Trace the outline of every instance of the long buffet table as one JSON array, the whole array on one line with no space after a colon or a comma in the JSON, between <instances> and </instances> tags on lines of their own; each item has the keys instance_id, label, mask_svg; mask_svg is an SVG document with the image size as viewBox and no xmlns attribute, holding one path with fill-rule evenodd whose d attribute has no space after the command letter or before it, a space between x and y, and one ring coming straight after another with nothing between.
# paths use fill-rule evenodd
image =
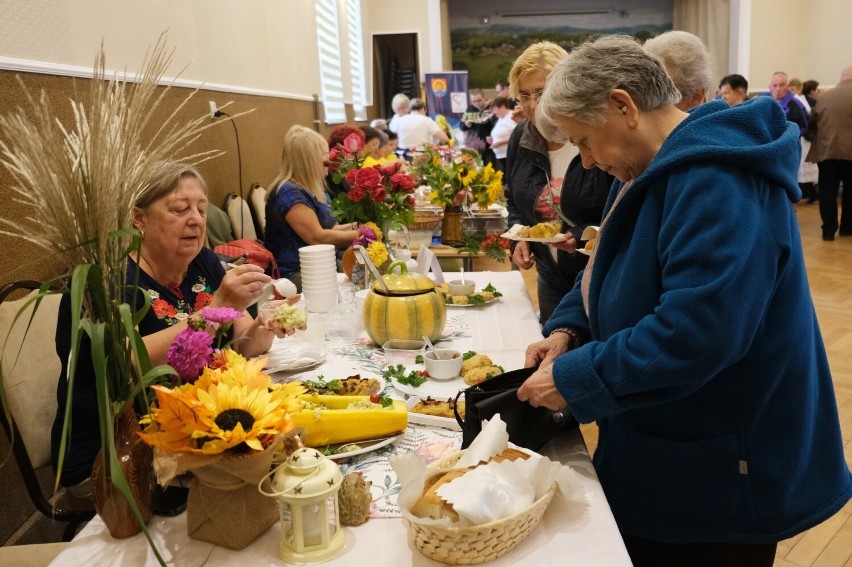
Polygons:
<instances>
[{"instance_id":1,"label":"long buffet table","mask_svg":"<svg viewBox=\"0 0 852 567\"><path fill-rule=\"evenodd\" d=\"M542 453L573 468L586 496L584 505L554 499L538 528L517 547L490 565L564 565L627 566L631 564L579 430L574 428L549 443ZM476 281L478 289L490 282L505 295L499 300L485 306L449 308L446 335L440 344L487 354L507 370L523 367L525 346L541 337L537 319L520 274L516 272L466 272L466 277ZM248 547L238 552L187 537L185 513L174 517L154 517L148 528L166 562L179 566L285 565L278 555L280 529L277 523ZM402 518L377 514L366 523L357 527L346 527L346 552L326 564L337 567L360 565L396 567L405 565L422 566L441 565L424 556L409 543ZM121 541L110 537L99 517L95 517L50 565L157 565L143 534ZM360 372L362 376L377 376L381 365L381 351L363 339L353 344L327 344L327 359L324 364L303 374L313 378L321 375L329 379ZM420 438L434 428L411 423L405 436L383 452L407 451L405 439ZM371 454L352 458L360 464L343 464L343 468L371 466ZM458 443L460 433L443 429L440 434ZM393 390L393 395L404 397L401 393ZM448 280L457 274L447 274Z\"/></svg>"}]
</instances>

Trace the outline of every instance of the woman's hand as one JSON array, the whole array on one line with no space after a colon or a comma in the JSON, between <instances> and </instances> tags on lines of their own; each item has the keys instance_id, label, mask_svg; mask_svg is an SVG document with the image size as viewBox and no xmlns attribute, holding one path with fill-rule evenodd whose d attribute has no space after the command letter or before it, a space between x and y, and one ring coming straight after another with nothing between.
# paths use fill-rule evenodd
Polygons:
<instances>
[{"instance_id":1,"label":"woman's hand","mask_svg":"<svg viewBox=\"0 0 852 567\"><path fill-rule=\"evenodd\" d=\"M535 255L531 252L529 244L527 241L520 241L515 247L512 257L512 261L521 269L530 269L535 263Z\"/></svg>"},{"instance_id":2,"label":"woman's hand","mask_svg":"<svg viewBox=\"0 0 852 567\"><path fill-rule=\"evenodd\" d=\"M273 333L279 338L285 338L286 336L293 335L297 329L303 331L307 329L307 324L305 324L296 328L290 327L279 327L272 318L263 322L259 314L258 319L259 325L264 328L264 329ZM293 305L299 302L301 298L301 294L297 294L289 298L283 300L289 305Z\"/></svg>"},{"instance_id":3,"label":"woman's hand","mask_svg":"<svg viewBox=\"0 0 852 567\"><path fill-rule=\"evenodd\" d=\"M551 365L558 356L568 351L569 344L572 340L570 335L561 332L559 333L553 333L547 338L532 344L527 347L525 359L525 367L533 367L537 365Z\"/></svg>"},{"instance_id":4,"label":"woman's hand","mask_svg":"<svg viewBox=\"0 0 852 567\"><path fill-rule=\"evenodd\" d=\"M244 264L228 270L214 296L214 303L219 306L226 306L242 311L259 298L264 286L272 280L260 267L249 264Z\"/></svg>"},{"instance_id":5,"label":"woman's hand","mask_svg":"<svg viewBox=\"0 0 852 567\"><path fill-rule=\"evenodd\" d=\"M542 366L525 381L519 389L517 395L519 400L528 402L535 407L545 407L552 410L559 410L567 406L567 402L555 386L552 370L552 364L542 364Z\"/></svg>"},{"instance_id":6,"label":"woman's hand","mask_svg":"<svg viewBox=\"0 0 852 567\"><path fill-rule=\"evenodd\" d=\"M551 243L551 247L552 246L557 249L562 250L570 254L575 254L577 249L577 241L572 233L566 233L567 238L565 240Z\"/></svg>"}]
</instances>

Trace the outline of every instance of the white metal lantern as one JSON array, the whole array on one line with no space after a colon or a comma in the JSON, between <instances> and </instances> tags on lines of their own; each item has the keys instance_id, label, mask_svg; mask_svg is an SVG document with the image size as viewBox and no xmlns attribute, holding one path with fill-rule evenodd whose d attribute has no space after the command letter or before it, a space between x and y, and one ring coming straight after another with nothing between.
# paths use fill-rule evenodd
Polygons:
<instances>
[{"instance_id":1,"label":"white metal lantern","mask_svg":"<svg viewBox=\"0 0 852 567\"><path fill-rule=\"evenodd\" d=\"M338 493L343 479L338 465L313 448L300 448L292 453L274 474L272 484L274 494L278 500L281 524L281 538L278 555L285 561L300 564L309 564L327 561L343 552L346 538L340 528L338 501Z\"/></svg>"}]
</instances>

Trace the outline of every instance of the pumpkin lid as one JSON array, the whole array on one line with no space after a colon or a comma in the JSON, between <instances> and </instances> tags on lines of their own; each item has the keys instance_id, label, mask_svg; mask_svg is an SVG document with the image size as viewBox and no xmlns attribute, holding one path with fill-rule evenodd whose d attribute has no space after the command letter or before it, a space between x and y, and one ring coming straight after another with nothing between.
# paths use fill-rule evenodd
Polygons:
<instances>
[{"instance_id":1,"label":"pumpkin lid","mask_svg":"<svg viewBox=\"0 0 852 567\"><path fill-rule=\"evenodd\" d=\"M409 273L406 265L404 261L398 260L389 265L386 273L382 278L392 295L412 295L417 294L435 289L435 282L423 274ZM383 288L379 282L374 282L373 286L373 290L377 292L383 292ZM395 273L395 268L399 268L399 273Z\"/></svg>"}]
</instances>

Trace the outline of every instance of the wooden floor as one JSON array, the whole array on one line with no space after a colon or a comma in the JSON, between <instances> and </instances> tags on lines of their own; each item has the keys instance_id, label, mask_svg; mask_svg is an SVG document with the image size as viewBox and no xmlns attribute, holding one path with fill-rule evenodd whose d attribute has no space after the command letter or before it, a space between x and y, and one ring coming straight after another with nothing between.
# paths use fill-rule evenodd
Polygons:
<instances>
[{"instance_id":1,"label":"wooden floor","mask_svg":"<svg viewBox=\"0 0 852 567\"><path fill-rule=\"evenodd\" d=\"M852 463L852 237L836 237L836 241L826 242L821 239L821 223L817 204L801 204L796 206L811 290L827 351L835 386L847 463ZM852 501L834 516L808 531L779 543L774 567L852 567ZM592 453L597 444L597 428L593 424L581 427L589 449ZM536 288L536 275L534 270L522 272L533 302L537 307Z\"/></svg>"}]
</instances>

